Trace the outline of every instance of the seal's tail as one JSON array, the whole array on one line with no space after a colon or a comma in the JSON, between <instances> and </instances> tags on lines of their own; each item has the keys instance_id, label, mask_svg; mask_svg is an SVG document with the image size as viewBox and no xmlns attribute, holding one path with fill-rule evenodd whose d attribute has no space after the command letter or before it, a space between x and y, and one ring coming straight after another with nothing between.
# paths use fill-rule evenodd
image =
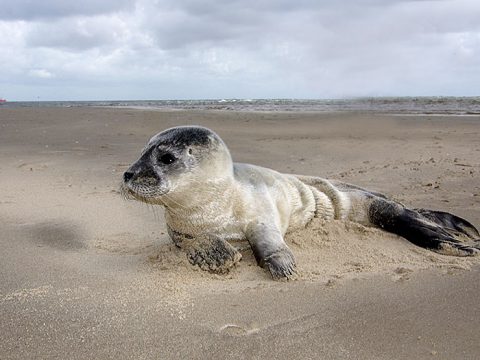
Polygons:
<instances>
[{"instance_id":1,"label":"seal's tail","mask_svg":"<svg viewBox=\"0 0 480 360\"><path fill-rule=\"evenodd\" d=\"M477 229L470 223L466 220L452 214L445 212L423 209L409 209L398 203L393 201L381 198L376 198L372 203L369 210L369 219L372 224L390 232L394 233L403 237L415 244L422 247L431 249L444 254L460 256L470 256L480 254L480 235Z\"/></svg>"}]
</instances>

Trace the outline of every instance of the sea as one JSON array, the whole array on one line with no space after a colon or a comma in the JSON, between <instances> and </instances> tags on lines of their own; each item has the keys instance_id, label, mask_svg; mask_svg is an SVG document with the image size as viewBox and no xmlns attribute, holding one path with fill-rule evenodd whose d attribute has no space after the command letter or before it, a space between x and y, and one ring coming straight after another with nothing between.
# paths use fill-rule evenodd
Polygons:
<instances>
[{"instance_id":1,"label":"sea","mask_svg":"<svg viewBox=\"0 0 480 360\"><path fill-rule=\"evenodd\" d=\"M371 112L397 114L480 115L480 97L372 97L370 98L331 99L215 99L193 100L147 100L107 101L42 101L20 102L8 102L1 104L0 108L51 107L98 107L173 110L208 110L231 111L275 112Z\"/></svg>"}]
</instances>

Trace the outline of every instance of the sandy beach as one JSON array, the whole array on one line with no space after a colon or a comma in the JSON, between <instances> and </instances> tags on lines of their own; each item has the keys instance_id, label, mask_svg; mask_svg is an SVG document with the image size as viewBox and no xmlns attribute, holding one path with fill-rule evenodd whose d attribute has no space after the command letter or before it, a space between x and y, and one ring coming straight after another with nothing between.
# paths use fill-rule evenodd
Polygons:
<instances>
[{"instance_id":1,"label":"sandy beach","mask_svg":"<svg viewBox=\"0 0 480 360\"><path fill-rule=\"evenodd\" d=\"M407 205L449 211L480 227L480 116L391 115L360 113L329 113L198 111L163 111L90 107L86 108L48 108L0 109L0 359L208 359L479 359L480 353L478 334L480 327L480 257L460 258L441 255L420 248L399 237L349 222L316 223L304 231L287 235L287 241L298 261L298 275L295 281L272 281L268 273L257 266L250 250L242 250L242 262L228 275L209 274L189 264L183 252L175 248L167 236L162 209L124 200L118 191L122 174L152 135L171 126L194 124L206 126L217 132L228 145L235 161L252 163L285 172L337 179L384 193Z\"/></svg>"}]
</instances>

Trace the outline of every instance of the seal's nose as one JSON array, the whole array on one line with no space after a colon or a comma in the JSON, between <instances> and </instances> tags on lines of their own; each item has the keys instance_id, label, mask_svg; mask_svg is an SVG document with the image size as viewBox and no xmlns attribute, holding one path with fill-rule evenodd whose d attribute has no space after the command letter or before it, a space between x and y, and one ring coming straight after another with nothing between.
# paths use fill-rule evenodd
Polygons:
<instances>
[{"instance_id":1,"label":"seal's nose","mask_svg":"<svg viewBox=\"0 0 480 360\"><path fill-rule=\"evenodd\" d=\"M134 174L135 173L127 171L123 174L123 178L124 182L127 182L133 178Z\"/></svg>"}]
</instances>

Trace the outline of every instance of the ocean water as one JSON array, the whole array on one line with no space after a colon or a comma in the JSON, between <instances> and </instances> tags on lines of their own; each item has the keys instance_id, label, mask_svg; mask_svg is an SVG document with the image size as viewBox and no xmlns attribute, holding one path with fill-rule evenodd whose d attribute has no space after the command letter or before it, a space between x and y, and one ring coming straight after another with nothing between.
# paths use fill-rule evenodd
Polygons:
<instances>
[{"instance_id":1,"label":"ocean water","mask_svg":"<svg viewBox=\"0 0 480 360\"><path fill-rule=\"evenodd\" d=\"M329 100L271 99L218 99L196 100L141 100L119 101L47 101L25 102L8 102L0 105L1 108L44 107L112 107L146 109L173 110L212 110L235 111L283 111L336 112L340 111L351 112L357 111L364 112L392 113L399 114L445 114L468 115L480 114L480 97L377 97L372 98L335 99Z\"/></svg>"}]
</instances>

